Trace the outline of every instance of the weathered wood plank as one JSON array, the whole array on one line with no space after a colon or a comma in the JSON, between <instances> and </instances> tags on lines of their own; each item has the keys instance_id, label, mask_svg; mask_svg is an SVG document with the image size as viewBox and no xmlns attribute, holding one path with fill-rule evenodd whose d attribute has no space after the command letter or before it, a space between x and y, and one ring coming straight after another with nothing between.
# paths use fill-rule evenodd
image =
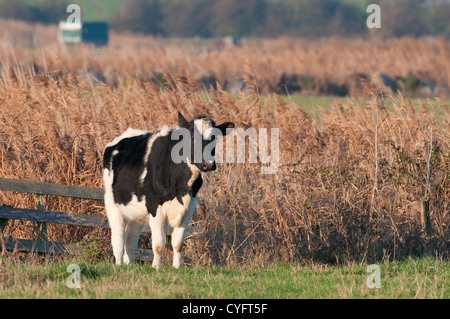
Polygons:
<instances>
[{"instance_id":1,"label":"weathered wood plank","mask_svg":"<svg viewBox=\"0 0 450 319\"><path fill-rule=\"evenodd\" d=\"M14 208L10 206L2 205L4 206L0 206L0 220L5 219L11 219L24 220L45 223L67 224L72 225L90 227L95 227L110 228L108 221L106 216L79 214L74 214L63 212L44 211L46 212L35 210ZM196 233L200 232L199 228L189 224L185 235L190 236ZM151 233L151 230L148 224L145 224L142 233ZM166 224L165 231L168 236L172 233L173 229Z\"/></svg>"},{"instance_id":2,"label":"weathered wood plank","mask_svg":"<svg viewBox=\"0 0 450 319\"><path fill-rule=\"evenodd\" d=\"M150 249L141 249L137 248L135 252L134 257L135 260L144 261L149 261L153 260L153 251Z\"/></svg>"},{"instance_id":3,"label":"weathered wood plank","mask_svg":"<svg viewBox=\"0 0 450 319\"><path fill-rule=\"evenodd\" d=\"M9 191L31 193L49 195L71 197L78 198L99 200L103 200L104 196L104 190L99 188L95 188L67 185L54 184L38 182L26 181L0 178L0 190Z\"/></svg>"},{"instance_id":4,"label":"weathered wood plank","mask_svg":"<svg viewBox=\"0 0 450 319\"><path fill-rule=\"evenodd\" d=\"M66 224L80 226L110 228L108 221L106 216L79 214L74 214L63 212L44 211L46 212L35 210L14 208L9 206L0 206L0 219L14 219L31 221L43 223L47 223ZM151 233L149 225L144 225L143 233Z\"/></svg>"},{"instance_id":5,"label":"weathered wood plank","mask_svg":"<svg viewBox=\"0 0 450 319\"><path fill-rule=\"evenodd\" d=\"M82 254L82 248L73 243L69 244L60 242L47 242L36 240L17 239L9 238L5 240L5 248L10 251L21 251L43 253L63 254L78 255ZM152 260L153 254L151 249L136 249L135 256L135 260Z\"/></svg>"},{"instance_id":6,"label":"weathered wood plank","mask_svg":"<svg viewBox=\"0 0 450 319\"><path fill-rule=\"evenodd\" d=\"M11 219L25 220L43 223L48 223L67 224L81 226L96 227L109 228L109 225L106 216L102 216L79 214L74 214L62 212L45 211L45 212L36 210L15 208L8 206L0 206L0 218Z\"/></svg>"},{"instance_id":7,"label":"weathered wood plank","mask_svg":"<svg viewBox=\"0 0 450 319\"><path fill-rule=\"evenodd\" d=\"M70 244L58 242L52 242L37 240L31 240L21 239L9 238L5 240L5 246L7 250L14 251L14 250L21 251L33 252L44 253L48 253L67 254L76 255L81 252L81 248L76 246L76 244Z\"/></svg>"}]
</instances>

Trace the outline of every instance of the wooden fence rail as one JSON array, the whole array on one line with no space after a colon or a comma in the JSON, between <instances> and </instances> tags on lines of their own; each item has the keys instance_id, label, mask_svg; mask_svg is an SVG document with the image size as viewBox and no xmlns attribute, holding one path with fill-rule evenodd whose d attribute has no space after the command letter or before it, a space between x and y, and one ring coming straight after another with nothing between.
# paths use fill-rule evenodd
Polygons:
<instances>
[{"instance_id":1,"label":"wooden fence rail","mask_svg":"<svg viewBox=\"0 0 450 319\"><path fill-rule=\"evenodd\" d=\"M103 189L36 182L16 180L0 178L0 191L8 191L30 193L36 194L38 199L37 210L16 208L6 205L0 206L0 240L6 250L13 250L28 251L46 253L59 253L76 254L80 252L80 248L73 244L48 241L47 228L47 223L52 223L91 227L110 228L106 216L79 214L75 214L64 212L55 212L45 210L45 205L43 199L43 195L61 196L102 201L104 193ZM3 230L6 224L9 219L22 220L37 222L40 228L40 235L35 240L15 239L9 238L5 240L3 237ZM151 250L145 249L138 249L135 258L140 259L152 256ZM143 232L151 233L150 227L145 224ZM189 227L186 233L193 234L196 230L192 227ZM166 228L166 233L170 234L171 230Z\"/></svg>"},{"instance_id":2,"label":"wooden fence rail","mask_svg":"<svg viewBox=\"0 0 450 319\"><path fill-rule=\"evenodd\" d=\"M45 195L63 196L67 197L98 200L103 200L104 193L103 189L76 186L55 184L17 180L10 179L0 178L0 190L7 191L30 193Z\"/></svg>"}]
</instances>

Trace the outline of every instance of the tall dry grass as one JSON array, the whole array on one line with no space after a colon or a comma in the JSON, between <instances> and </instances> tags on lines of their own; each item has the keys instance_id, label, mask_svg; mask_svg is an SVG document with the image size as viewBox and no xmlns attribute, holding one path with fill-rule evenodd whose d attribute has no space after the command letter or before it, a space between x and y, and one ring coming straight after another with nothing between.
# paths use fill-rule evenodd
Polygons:
<instances>
[{"instance_id":1,"label":"tall dry grass","mask_svg":"<svg viewBox=\"0 0 450 319\"><path fill-rule=\"evenodd\" d=\"M449 105L439 100L424 100L418 109L401 96L383 100L390 94L381 87L365 87L369 97L363 102L333 102L331 111L321 111L321 127L294 103L275 94L263 99L259 95L259 78L253 68L258 63L249 58L249 64L240 64L242 78L246 83L246 90L233 97L219 86L206 92L200 88L190 72L176 73L166 76L163 86L131 75L120 75L116 87L94 82L71 67L81 63L75 53L55 55L53 48L29 51L4 43L1 51L0 94L0 177L102 188L102 152L105 144L129 127L153 130L165 124L176 125L176 112L180 111L188 117L206 113L218 121L233 120L238 128L280 128L280 167L275 175L260 175L260 164L222 164L216 172L205 175L205 183L199 194L199 205L193 221L202 231L187 242L187 259L199 264L313 260L325 262L366 259L397 258L428 253L438 253L448 257L450 239L449 192ZM104 215L104 208L96 202L47 196L46 200L47 210ZM49 240L76 242L89 235L108 239L107 231L71 226L49 226ZM39 230L29 222L9 221L4 234L31 239ZM0 192L0 203L21 207L35 207L35 196ZM431 233L422 234L420 222L420 205L428 191L430 199ZM134 66L127 53L119 53L106 64ZM81 48L86 63L99 63L90 51ZM266 54L261 59L275 60L279 59L278 54ZM141 241L140 245L148 245L148 238ZM34 65L45 61L45 68ZM428 165L430 170L429 182L426 174ZM136 57L143 53L136 50Z\"/></svg>"}]
</instances>

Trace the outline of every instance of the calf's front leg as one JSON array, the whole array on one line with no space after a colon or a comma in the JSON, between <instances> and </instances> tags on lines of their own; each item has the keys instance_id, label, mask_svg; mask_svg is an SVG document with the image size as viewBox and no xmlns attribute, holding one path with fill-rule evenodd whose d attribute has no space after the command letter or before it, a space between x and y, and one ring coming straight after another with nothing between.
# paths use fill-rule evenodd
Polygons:
<instances>
[{"instance_id":1,"label":"calf's front leg","mask_svg":"<svg viewBox=\"0 0 450 319\"><path fill-rule=\"evenodd\" d=\"M162 214L157 213L155 217L150 216L149 224L151 229L152 237L152 244L153 256L154 254L153 260L152 267L158 270L161 268L161 264L162 254L164 250L166 238L165 237L164 224L164 220Z\"/></svg>"},{"instance_id":2,"label":"calf's front leg","mask_svg":"<svg viewBox=\"0 0 450 319\"><path fill-rule=\"evenodd\" d=\"M184 242L185 232L185 228L183 227L175 227L172 233L172 237L173 259L173 267L179 269L182 265L182 256L181 252L183 243Z\"/></svg>"},{"instance_id":3,"label":"calf's front leg","mask_svg":"<svg viewBox=\"0 0 450 319\"><path fill-rule=\"evenodd\" d=\"M175 227L172 233L173 260L173 267L179 269L182 265L182 246L183 246L187 228L190 222L195 211L196 203L196 199L191 200L191 201L179 227Z\"/></svg>"}]
</instances>

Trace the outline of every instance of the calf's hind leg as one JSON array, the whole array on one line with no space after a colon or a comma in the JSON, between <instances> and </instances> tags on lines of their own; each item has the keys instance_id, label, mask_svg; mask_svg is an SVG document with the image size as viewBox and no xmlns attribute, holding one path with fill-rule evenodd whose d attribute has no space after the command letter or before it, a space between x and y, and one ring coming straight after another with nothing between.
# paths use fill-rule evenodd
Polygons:
<instances>
[{"instance_id":1,"label":"calf's hind leg","mask_svg":"<svg viewBox=\"0 0 450 319\"><path fill-rule=\"evenodd\" d=\"M106 209L109 225L111 229L111 242L115 259L117 265L121 265L123 261L124 245L125 221L118 208L115 204L109 205L107 203L107 209Z\"/></svg>"}]
</instances>

